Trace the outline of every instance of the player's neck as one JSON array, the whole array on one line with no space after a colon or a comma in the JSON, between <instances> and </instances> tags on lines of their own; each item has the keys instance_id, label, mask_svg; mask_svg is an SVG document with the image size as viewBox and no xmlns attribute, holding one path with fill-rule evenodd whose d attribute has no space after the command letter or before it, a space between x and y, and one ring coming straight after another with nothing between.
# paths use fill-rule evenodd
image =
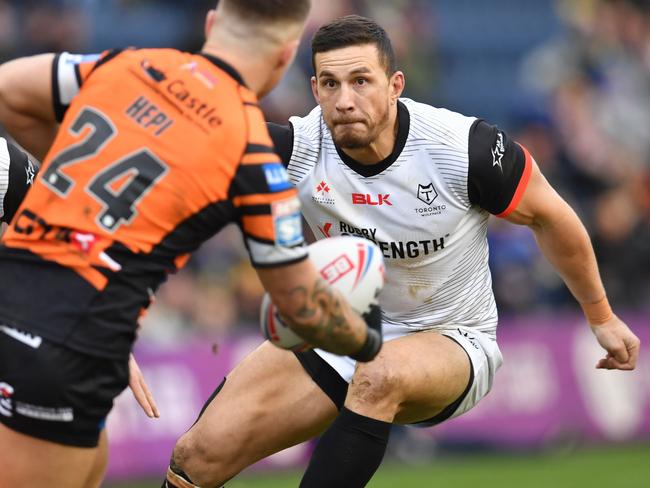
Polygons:
<instances>
[{"instance_id":1,"label":"player's neck","mask_svg":"<svg viewBox=\"0 0 650 488\"><path fill-rule=\"evenodd\" d=\"M202 52L212 55L222 60L232 66L241 76L245 82L247 87L260 97L267 82L269 67L269 61L255 56L244 56L237 52L217 46L209 42L202 47Z\"/></svg>"},{"instance_id":2,"label":"player's neck","mask_svg":"<svg viewBox=\"0 0 650 488\"><path fill-rule=\"evenodd\" d=\"M395 105L390 107L389 112L388 121L375 140L367 146L358 149L340 148L344 153L357 162L364 165L372 165L383 161L391 155L395 147L399 126L399 119L397 115L397 106Z\"/></svg>"}]
</instances>

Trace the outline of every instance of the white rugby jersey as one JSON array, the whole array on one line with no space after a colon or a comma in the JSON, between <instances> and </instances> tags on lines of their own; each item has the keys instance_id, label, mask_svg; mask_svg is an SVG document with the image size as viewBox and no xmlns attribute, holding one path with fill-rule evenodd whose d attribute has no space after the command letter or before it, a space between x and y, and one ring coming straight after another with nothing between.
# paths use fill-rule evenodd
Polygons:
<instances>
[{"instance_id":1,"label":"white rugby jersey","mask_svg":"<svg viewBox=\"0 0 650 488\"><path fill-rule=\"evenodd\" d=\"M20 205L27 191L32 185L38 169L32 162L25 153L2 137L0 137L0 222L4 222L9 223Z\"/></svg>"},{"instance_id":2,"label":"white rugby jersey","mask_svg":"<svg viewBox=\"0 0 650 488\"><path fill-rule=\"evenodd\" d=\"M361 165L337 148L317 106L305 118L291 117L293 136L287 145L286 136L278 137L277 127L270 127L278 152L284 157L291 180L298 188L304 217L318 239L345 234L362 236L376 243L384 254L387 281L380 298L385 322L415 330L461 326L473 327L494 336L497 323L497 314L488 262L487 227L489 212L504 216L516 206L530 175L531 163L529 154L496 128L480 120L402 98L398 106L399 127L395 150L386 160L373 165Z\"/></svg>"}]
</instances>

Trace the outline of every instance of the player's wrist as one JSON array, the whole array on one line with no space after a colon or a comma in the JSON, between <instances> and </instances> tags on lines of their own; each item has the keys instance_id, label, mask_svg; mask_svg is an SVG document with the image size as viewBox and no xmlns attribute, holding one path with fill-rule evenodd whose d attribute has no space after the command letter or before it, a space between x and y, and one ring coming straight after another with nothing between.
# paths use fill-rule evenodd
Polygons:
<instances>
[{"instance_id":1,"label":"player's wrist","mask_svg":"<svg viewBox=\"0 0 650 488\"><path fill-rule=\"evenodd\" d=\"M597 326L602 325L611 320L614 315L606 295L596 302L580 302L584 314L590 326Z\"/></svg>"},{"instance_id":2,"label":"player's wrist","mask_svg":"<svg viewBox=\"0 0 650 488\"><path fill-rule=\"evenodd\" d=\"M377 304L372 304L367 312L361 315L367 326L367 333L363 346L355 353L349 356L356 361L365 362L371 361L379 352L382 346L383 340L381 321L381 307Z\"/></svg>"},{"instance_id":3,"label":"player's wrist","mask_svg":"<svg viewBox=\"0 0 650 488\"><path fill-rule=\"evenodd\" d=\"M380 332L371 328L368 328L366 338L361 348L356 353L348 355L354 360L360 362L368 362L375 358L379 352L382 346L382 336Z\"/></svg>"}]
</instances>

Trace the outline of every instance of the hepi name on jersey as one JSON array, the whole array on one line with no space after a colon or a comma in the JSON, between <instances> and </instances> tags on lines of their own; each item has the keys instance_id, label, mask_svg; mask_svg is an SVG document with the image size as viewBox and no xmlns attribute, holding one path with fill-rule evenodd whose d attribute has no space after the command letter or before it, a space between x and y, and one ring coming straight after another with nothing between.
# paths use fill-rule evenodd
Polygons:
<instances>
[{"instance_id":1,"label":"hepi name on jersey","mask_svg":"<svg viewBox=\"0 0 650 488\"><path fill-rule=\"evenodd\" d=\"M352 203L355 205L363 205L380 206L384 205L393 206L389 199L391 194L379 194L375 196L368 194L352 193Z\"/></svg>"}]
</instances>

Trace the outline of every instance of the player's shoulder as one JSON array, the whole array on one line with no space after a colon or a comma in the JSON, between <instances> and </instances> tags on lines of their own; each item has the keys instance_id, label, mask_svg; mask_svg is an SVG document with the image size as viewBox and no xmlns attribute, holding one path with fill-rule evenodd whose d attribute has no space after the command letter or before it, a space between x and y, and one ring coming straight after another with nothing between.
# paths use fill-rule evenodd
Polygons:
<instances>
[{"instance_id":1,"label":"player's shoulder","mask_svg":"<svg viewBox=\"0 0 650 488\"><path fill-rule=\"evenodd\" d=\"M407 98L400 98L400 102L409 110L411 130L411 136L417 138L425 138L444 145L449 145L461 148L467 148L469 132L476 119L475 117L465 115L455 111L412 100Z\"/></svg>"},{"instance_id":2,"label":"player's shoulder","mask_svg":"<svg viewBox=\"0 0 650 488\"><path fill-rule=\"evenodd\" d=\"M302 137L310 139L317 140L321 138L321 133L326 127L323 120L321 107L317 104L306 116L293 116L288 119L293 128L295 138L296 137Z\"/></svg>"}]
</instances>

